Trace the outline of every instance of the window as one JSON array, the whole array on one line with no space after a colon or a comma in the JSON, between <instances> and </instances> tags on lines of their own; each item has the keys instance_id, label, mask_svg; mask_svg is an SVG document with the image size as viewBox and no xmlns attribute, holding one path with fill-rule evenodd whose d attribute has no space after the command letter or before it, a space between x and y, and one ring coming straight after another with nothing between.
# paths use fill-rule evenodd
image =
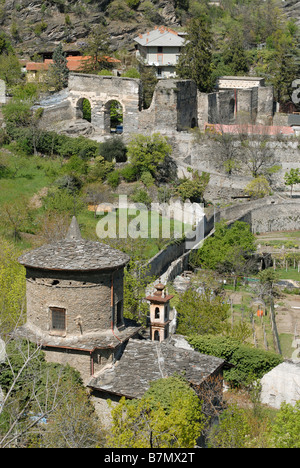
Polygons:
<instances>
[{"instance_id":1,"label":"window","mask_svg":"<svg viewBox=\"0 0 300 468\"><path fill-rule=\"evenodd\" d=\"M66 329L66 310L61 308L52 308L50 309L51 313L51 326L52 330L59 331L65 331Z\"/></svg>"},{"instance_id":2,"label":"window","mask_svg":"<svg viewBox=\"0 0 300 468\"><path fill-rule=\"evenodd\" d=\"M157 330L155 330L154 335L154 341L160 341L159 331Z\"/></svg>"},{"instance_id":3,"label":"window","mask_svg":"<svg viewBox=\"0 0 300 468\"><path fill-rule=\"evenodd\" d=\"M155 310L155 319L159 319L160 317L160 311L159 307L156 307Z\"/></svg>"},{"instance_id":4,"label":"window","mask_svg":"<svg viewBox=\"0 0 300 468\"><path fill-rule=\"evenodd\" d=\"M163 53L163 47L162 46L158 46L157 48L157 52L159 53Z\"/></svg>"}]
</instances>

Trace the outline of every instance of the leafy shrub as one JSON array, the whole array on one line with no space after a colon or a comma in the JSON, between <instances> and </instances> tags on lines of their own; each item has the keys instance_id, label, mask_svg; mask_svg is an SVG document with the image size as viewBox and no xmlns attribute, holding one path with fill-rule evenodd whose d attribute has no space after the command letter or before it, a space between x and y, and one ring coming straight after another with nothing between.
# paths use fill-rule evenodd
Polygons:
<instances>
[{"instance_id":1,"label":"leafy shrub","mask_svg":"<svg viewBox=\"0 0 300 468\"><path fill-rule=\"evenodd\" d=\"M4 129L0 129L0 148L4 145L9 143L10 141L9 135L8 135Z\"/></svg>"},{"instance_id":2,"label":"leafy shrub","mask_svg":"<svg viewBox=\"0 0 300 468\"><path fill-rule=\"evenodd\" d=\"M190 199L191 202L201 202L203 199L204 192L208 184L210 179L210 175L206 172L202 172L201 177L198 173L198 171L192 171L192 179L183 179L177 189L177 192L183 201Z\"/></svg>"},{"instance_id":3,"label":"leafy shrub","mask_svg":"<svg viewBox=\"0 0 300 468\"><path fill-rule=\"evenodd\" d=\"M126 0L127 5L131 8L134 9L135 9L139 6L140 2L140 0Z\"/></svg>"},{"instance_id":4,"label":"leafy shrub","mask_svg":"<svg viewBox=\"0 0 300 468\"><path fill-rule=\"evenodd\" d=\"M60 140L58 145L56 149L57 153L58 154L64 157L70 157L74 155L78 156L86 160L90 159L96 156L98 151L98 146L97 142L93 141L81 136L76 138L69 137L63 136Z\"/></svg>"},{"instance_id":5,"label":"leafy shrub","mask_svg":"<svg viewBox=\"0 0 300 468\"><path fill-rule=\"evenodd\" d=\"M88 180L91 182L99 180L104 180L111 171L113 171L114 167L114 163L106 161L102 156L97 156L94 161L93 165L89 168L88 175Z\"/></svg>"},{"instance_id":6,"label":"leafy shrub","mask_svg":"<svg viewBox=\"0 0 300 468\"><path fill-rule=\"evenodd\" d=\"M140 203L144 204L148 207L149 207L152 201L151 197L148 194L144 189L139 188L135 190L131 197L132 201L136 203Z\"/></svg>"},{"instance_id":7,"label":"leafy shrub","mask_svg":"<svg viewBox=\"0 0 300 468\"><path fill-rule=\"evenodd\" d=\"M132 67L133 68L129 68L125 73L121 75L122 77L135 78L139 79L140 78L140 74L138 70L136 68Z\"/></svg>"},{"instance_id":8,"label":"leafy shrub","mask_svg":"<svg viewBox=\"0 0 300 468\"><path fill-rule=\"evenodd\" d=\"M107 179L108 183L112 188L116 188L119 185L120 181L120 172L117 170L115 170L108 175Z\"/></svg>"},{"instance_id":9,"label":"leafy shrub","mask_svg":"<svg viewBox=\"0 0 300 468\"><path fill-rule=\"evenodd\" d=\"M142 182L147 188L153 185L154 183L154 178L152 176L150 172L146 171L147 172L143 172L140 179Z\"/></svg>"},{"instance_id":10,"label":"leafy shrub","mask_svg":"<svg viewBox=\"0 0 300 468\"><path fill-rule=\"evenodd\" d=\"M168 144L167 138L159 133L155 133L150 136L142 135L138 135L129 142L128 147L128 158L131 164L135 165L139 176L144 172L149 172L155 178L157 171L157 166L165 161L165 157L170 155L172 151L172 147Z\"/></svg>"},{"instance_id":11,"label":"leafy shrub","mask_svg":"<svg viewBox=\"0 0 300 468\"><path fill-rule=\"evenodd\" d=\"M74 215L74 207L77 213L84 208L84 204L82 200L76 193L72 192L66 188L55 188L48 192L47 196L43 199L43 206L45 210L56 211L60 213L66 212Z\"/></svg>"},{"instance_id":12,"label":"leafy shrub","mask_svg":"<svg viewBox=\"0 0 300 468\"><path fill-rule=\"evenodd\" d=\"M126 153L127 155L127 148L122 139L121 139L117 137L113 137L104 142L99 145L99 154L105 158L105 160L110 161L110 162L114 160L117 162L126 162L127 158Z\"/></svg>"},{"instance_id":13,"label":"leafy shrub","mask_svg":"<svg viewBox=\"0 0 300 468\"><path fill-rule=\"evenodd\" d=\"M138 171L136 167L132 164L128 164L121 170L121 174L123 178L124 178L126 182L132 182L137 180Z\"/></svg>"},{"instance_id":14,"label":"leafy shrub","mask_svg":"<svg viewBox=\"0 0 300 468\"><path fill-rule=\"evenodd\" d=\"M87 163L82 159L79 156L73 155L63 167L61 172L63 173L61 174L66 174L76 176L78 177L86 174L87 172Z\"/></svg>"},{"instance_id":15,"label":"leafy shrub","mask_svg":"<svg viewBox=\"0 0 300 468\"><path fill-rule=\"evenodd\" d=\"M231 386L236 387L240 386L249 380L249 376L260 378L283 361L283 357L271 352L254 348L241 344L236 340L223 336L201 335L195 335L187 338L188 342L198 351L203 354L212 355L221 358L234 365L234 367L224 372L224 376L226 380Z\"/></svg>"}]
</instances>

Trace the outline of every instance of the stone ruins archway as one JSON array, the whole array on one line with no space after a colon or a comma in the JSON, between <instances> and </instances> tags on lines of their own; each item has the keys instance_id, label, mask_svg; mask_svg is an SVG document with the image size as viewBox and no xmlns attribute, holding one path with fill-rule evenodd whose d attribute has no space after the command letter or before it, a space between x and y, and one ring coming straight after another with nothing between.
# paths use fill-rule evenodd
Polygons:
<instances>
[{"instance_id":1,"label":"stone ruins archway","mask_svg":"<svg viewBox=\"0 0 300 468\"><path fill-rule=\"evenodd\" d=\"M136 133L139 128L139 116L141 109L142 96L140 79L127 78L82 74L70 73L69 78L69 93L68 97L74 118L79 119L83 118L83 106L85 98L90 102L91 108L91 123L96 133L103 134L109 134L111 130L111 120L110 111L112 102L118 102L121 110L122 107L122 121L125 133Z\"/></svg>"},{"instance_id":2,"label":"stone ruins archway","mask_svg":"<svg viewBox=\"0 0 300 468\"><path fill-rule=\"evenodd\" d=\"M112 99L114 100L110 100L105 104L104 109L104 129L105 133L115 133L118 126L122 126L123 128L123 105L117 100Z\"/></svg>"},{"instance_id":3,"label":"stone ruins archway","mask_svg":"<svg viewBox=\"0 0 300 468\"><path fill-rule=\"evenodd\" d=\"M82 97L77 102L75 111L76 113L76 119L82 119L86 120L89 122L93 121L92 120L92 113L91 104L88 98Z\"/></svg>"}]
</instances>

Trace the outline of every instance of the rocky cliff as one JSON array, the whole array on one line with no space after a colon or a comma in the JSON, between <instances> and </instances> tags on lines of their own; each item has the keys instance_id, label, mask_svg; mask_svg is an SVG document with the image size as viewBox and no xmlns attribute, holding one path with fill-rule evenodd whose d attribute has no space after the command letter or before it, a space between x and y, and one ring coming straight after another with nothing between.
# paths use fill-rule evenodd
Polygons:
<instances>
[{"instance_id":1,"label":"rocky cliff","mask_svg":"<svg viewBox=\"0 0 300 468\"><path fill-rule=\"evenodd\" d=\"M180 26L173 1L159 0L152 3L150 0L145 0L134 5L134 0L6 0L0 0L0 30L8 34L19 56L26 58L32 57L34 54L51 52L59 42L63 41L65 50L79 50L94 24L106 24L113 50L133 50L133 37L155 25Z\"/></svg>"}]
</instances>

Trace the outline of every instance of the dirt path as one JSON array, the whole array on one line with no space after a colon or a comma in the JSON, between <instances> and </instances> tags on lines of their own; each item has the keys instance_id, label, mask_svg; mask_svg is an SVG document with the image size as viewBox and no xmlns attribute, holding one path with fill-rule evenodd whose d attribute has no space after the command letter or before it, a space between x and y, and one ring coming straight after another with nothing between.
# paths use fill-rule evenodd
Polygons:
<instances>
[{"instance_id":1,"label":"dirt path","mask_svg":"<svg viewBox=\"0 0 300 468\"><path fill-rule=\"evenodd\" d=\"M285 296L281 301L277 301L281 304L282 303L285 305L277 305L276 310L276 322L279 334L283 333L294 334L296 330L300 334L300 295L291 295L289 296Z\"/></svg>"}]
</instances>

